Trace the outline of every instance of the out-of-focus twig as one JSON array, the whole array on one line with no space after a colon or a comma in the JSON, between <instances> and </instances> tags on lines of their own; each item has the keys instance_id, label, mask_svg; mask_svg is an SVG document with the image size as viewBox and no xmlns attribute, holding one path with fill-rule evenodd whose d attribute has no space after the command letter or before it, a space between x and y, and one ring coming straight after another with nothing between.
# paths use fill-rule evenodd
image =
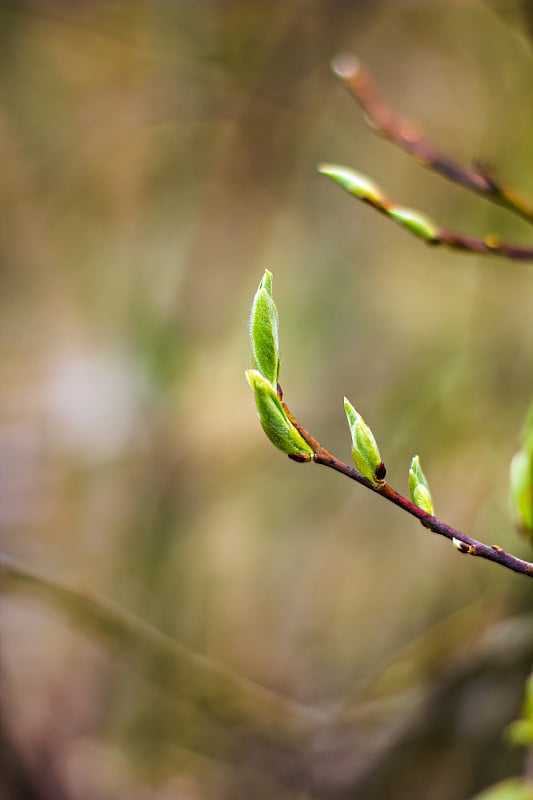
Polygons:
<instances>
[{"instance_id":1,"label":"out-of-focus twig","mask_svg":"<svg viewBox=\"0 0 533 800\"><path fill-rule=\"evenodd\" d=\"M263 735L280 741L297 739L325 720L321 711L290 700L241 675L223 664L195 651L103 598L75 588L26 566L7 554L0 553L0 594L20 592L36 594L58 609L85 633L89 633L113 648L149 676L155 678L158 687L171 691L179 699L205 709L213 716L230 723L243 724Z\"/></svg>"},{"instance_id":2,"label":"out-of-focus twig","mask_svg":"<svg viewBox=\"0 0 533 800\"><path fill-rule=\"evenodd\" d=\"M456 251L486 255L495 255L516 261L533 261L533 247L522 246L501 242L495 235L489 235L482 239L467 236L441 228L428 217L418 211L398 205L389 200L375 183L360 173L340 165L330 164L323 164L318 167L319 172L329 177L357 199L372 207L420 239L433 246L442 245Z\"/></svg>"},{"instance_id":3,"label":"out-of-focus twig","mask_svg":"<svg viewBox=\"0 0 533 800\"><path fill-rule=\"evenodd\" d=\"M344 54L337 57L332 64L333 70L361 106L369 123L377 132L411 155L425 167L515 213L528 222L533 224L533 205L514 189L500 182L491 169L480 162L474 163L470 168L460 164L441 152L430 142L410 123L396 116L385 101L367 69L352 54Z\"/></svg>"}]
</instances>

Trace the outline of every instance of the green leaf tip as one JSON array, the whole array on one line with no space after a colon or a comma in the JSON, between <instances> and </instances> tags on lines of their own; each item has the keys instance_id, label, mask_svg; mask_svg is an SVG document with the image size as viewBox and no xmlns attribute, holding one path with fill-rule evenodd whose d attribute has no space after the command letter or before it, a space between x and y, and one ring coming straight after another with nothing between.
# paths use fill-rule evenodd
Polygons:
<instances>
[{"instance_id":1,"label":"green leaf tip","mask_svg":"<svg viewBox=\"0 0 533 800\"><path fill-rule=\"evenodd\" d=\"M273 278L272 273L268 270L265 270L263 277L260 282L258 289L264 289L272 298L273 294L272 286Z\"/></svg>"},{"instance_id":2,"label":"green leaf tip","mask_svg":"<svg viewBox=\"0 0 533 800\"><path fill-rule=\"evenodd\" d=\"M391 206L388 210L389 216L416 236L424 240L429 243L434 243L439 241L439 234L438 227L426 216L412 209L396 206Z\"/></svg>"},{"instance_id":3,"label":"green leaf tip","mask_svg":"<svg viewBox=\"0 0 533 800\"><path fill-rule=\"evenodd\" d=\"M312 449L303 438L288 418L280 400L272 385L258 370L250 369L245 372L246 378L254 393L258 416L264 432L271 442L281 451L291 456L302 456L304 460L310 460L314 454Z\"/></svg>"},{"instance_id":4,"label":"green leaf tip","mask_svg":"<svg viewBox=\"0 0 533 800\"><path fill-rule=\"evenodd\" d=\"M352 456L356 467L362 475L371 481L375 487L383 484L386 471L379 452L377 444L371 430L360 415L346 398L344 398L344 407L352 439Z\"/></svg>"},{"instance_id":5,"label":"green leaf tip","mask_svg":"<svg viewBox=\"0 0 533 800\"><path fill-rule=\"evenodd\" d=\"M260 372L275 388L278 382L280 361L279 354L279 321L277 309L272 296L272 275L269 271L265 271L253 300L249 325L249 331L252 350L252 362L255 369Z\"/></svg>"},{"instance_id":6,"label":"green leaf tip","mask_svg":"<svg viewBox=\"0 0 533 800\"><path fill-rule=\"evenodd\" d=\"M518 529L523 536L533 543L533 405L529 411L522 434L522 447L511 460L510 471L509 500L513 519Z\"/></svg>"},{"instance_id":7,"label":"green leaf tip","mask_svg":"<svg viewBox=\"0 0 533 800\"><path fill-rule=\"evenodd\" d=\"M331 164L321 164L318 168L318 172L332 179L349 193L357 198L368 202L375 206L382 207L386 206L386 201L379 187L370 179L362 174L343 166Z\"/></svg>"},{"instance_id":8,"label":"green leaf tip","mask_svg":"<svg viewBox=\"0 0 533 800\"><path fill-rule=\"evenodd\" d=\"M433 503L427 480L421 468L420 463L419 456L415 455L412 460L409 471L409 488L412 502L418 507L427 513L432 515L434 514Z\"/></svg>"}]
</instances>

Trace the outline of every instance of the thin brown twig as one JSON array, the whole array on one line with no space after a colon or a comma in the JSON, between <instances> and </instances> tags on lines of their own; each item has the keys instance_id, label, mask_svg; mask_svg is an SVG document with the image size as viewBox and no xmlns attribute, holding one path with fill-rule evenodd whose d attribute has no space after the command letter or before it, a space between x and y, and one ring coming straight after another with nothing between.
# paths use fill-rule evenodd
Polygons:
<instances>
[{"instance_id":1,"label":"thin brown twig","mask_svg":"<svg viewBox=\"0 0 533 800\"><path fill-rule=\"evenodd\" d=\"M478 162L469 167L460 164L441 152L430 142L410 123L396 116L384 99L367 69L351 54L337 56L332 65L333 70L360 105L370 125L381 135L415 158L423 166L513 212L533 225L533 204L512 188L501 183L489 167Z\"/></svg>"},{"instance_id":2,"label":"thin brown twig","mask_svg":"<svg viewBox=\"0 0 533 800\"><path fill-rule=\"evenodd\" d=\"M450 540L460 553L479 557L501 565L511 570L533 578L533 563L519 558L507 552L497 545L487 545L467 535L421 509L397 491L384 481L376 485L360 473L356 468L344 463L324 448L297 420L283 401L283 406L290 420L304 439L314 451L314 456L311 460L330 468L340 473L362 485L396 505L409 514L417 518L425 528ZM293 460L304 460L297 457Z\"/></svg>"},{"instance_id":3,"label":"thin brown twig","mask_svg":"<svg viewBox=\"0 0 533 800\"><path fill-rule=\"evenodd\" d=\"M364 175L346 167L334 164L320 164L318 171L333 180L352 196L384 215L430 246L442 245L456 251L481 255L494 255L517 261L533 261L533 247L523 246L501 242L497 236L490 234L481 239L463 235L440 227L427 216L413 209L403 207L391 201L376 184Z\"/></svg>"},{"instance_id":4,"label":"thin brown twig","mask_svg":"<svg viewBox=\"0 0 533 800\"><path fill-rule=\"evenodd\" d=\"M458 250L467 253L494 255L516 261L529 261L533 260L533 247L524 246L501 242L495 235L489 235L482 239L467 236L443 229L439 229L434 244L441 244L453 250Z\"/></svg>"}]
</instances>

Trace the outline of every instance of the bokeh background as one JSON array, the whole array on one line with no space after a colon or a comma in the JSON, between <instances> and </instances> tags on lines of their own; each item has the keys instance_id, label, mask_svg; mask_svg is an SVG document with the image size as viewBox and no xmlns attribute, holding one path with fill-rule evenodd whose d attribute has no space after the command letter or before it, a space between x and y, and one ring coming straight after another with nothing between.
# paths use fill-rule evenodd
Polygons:
<instances>
[{"instance_id":1,"label":"bokeh background","mask_svg":"<svg viewBox=\"0 0 533 800\"><path fill-rule=\"evenodd\" d=\"M282 383L289 406L323 444L348 461L350 445L341 400L346 394L374 429L393 486L406 492L409 458L419 452L441 518L530 560L532 550L514 532L507 504L508 469L533 392L533 267L428 249L316 173L322 160L345 164L370 175L395 201L424 210L445 227L526 242L532 235L523 222L429 173L373 133L328 66L336 52L352 51L368 65L394 109L421 124L430 138L459 160L483 157L518 188L533 195L531 52L519 3L304 0L156 0L152 2L0 2L0 549L53 581L44 594L30 581L6 580L0 607L0 691L5 774L1 798L136 799L410 797L465 798L500 778L522 771L523 754L504 739L503 726L518 715L533 648L531 587L526 579L480 560L465 558L396 509L331 471L289 461L263 437L243 372L250 364L247 321L251 299L265 267L271 270L281 319ZM103 597L130 614L130 639L75 608L80 596ZM244 677L242 709L227 713L227 697L209 670L218 664ZM258 686L284 697L305 731L274 725ZM187 648L163 664L153 656L147 623ZM54 583L82 594L54 596Z\"/></svg>"}]
</instances>

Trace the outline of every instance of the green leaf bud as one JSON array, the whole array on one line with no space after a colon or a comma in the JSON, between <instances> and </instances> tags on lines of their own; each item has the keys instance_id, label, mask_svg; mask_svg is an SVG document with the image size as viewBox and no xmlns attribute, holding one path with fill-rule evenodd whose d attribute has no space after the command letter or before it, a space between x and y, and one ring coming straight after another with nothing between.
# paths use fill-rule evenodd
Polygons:
<instances>
[{"instance_id":1,"label":"green leaf bud","mask_svg":"<svg viewBox=\"0 0 533 800\"><path fill-rule=\"evenodd\" d=\"M520 532L533 543L533 406L531 406L522 433L522 446L519 452L513 457L510 468L510 490L509 495L511 512L516 525Z\"/></svg>"},{"instance_id":2,"label":"green leaf bud","mask_svg":"<svg viewBox=\"0 0 533 800\"><path fill-rule=\"evenodd\" d=\"M371 430L360 415L346 398L344 398L344 407L350 430L352 441L352 454L356 468L377 487L383 483L385 471L377 445Z\"/></svg>"},{"instance_id":3,"label":"green leaf bud","mask_svg":"<svg viewBox=\"0 0 533 800\"><path fill-rule=\"evenodd\" d=\"M270 382L273 387L277 385L279 374L279 351L278 312L272 296L272 274L266 270L254 297L250 318L249 329L252 351L252 359L254 368L259 372Z\"/></svg>"},{"instance_id":4,"label":"green leaf bud","mask_svg":"<svg viewBox=\"0 0 533 800\"><path fill-rule=\"evenodd\" d=\"M515 454L511 462L510 471L510 503L512 516L519 530L528 538L533 540L533 473L532 454L522 450Z\"/></svg>"},{"instance_id":5,"label":"green leaf bud","mask_svg":"<svg viewBox=\"0 0 533 800\"><path fill-rule=\"evenodd\" d=\"M412 233L427 242L434 243L439 241L439 231L437 226L426 216L414 210L397 206L390 206L387 214L399 224L406 228Z\"/></svg>"},{"instance_id":6,"label":"green leaf bud","mask_svg":"<svg viewBox=\"0 0 533 800\"><path fill-rule=\"evenodd\" d=\"M422 470L420 464L419 456L417 455L412 458L409 474L409 488L412 502L421 509L432 515L434 514L432 499L428 483Z\"/></svg>"},{"instance_id":7,"label":"green leaf bud","mask_svg":"<svg viewBox=\"0 0 533 800\"><path fill-rule=\"evenodd\" d=\"M289 455L307 456L304 460L309 460L313 455L313 451L288 418L279 398L271 384L259 371L252 369L246 371L245 375L250 386L254 392L258 416L262 427L266 435L277 448Z\"/></svg>"},{"instance_id":8,"label":"green leaf bud","mask_svg":"<svg viewBox=\"0 0 533 800\"><path fill-rule=\"evenodd\" d=\"M349 193L357 198L368 202L375 206L382 207L387 204L385 199L379 187L371 180L362 174L343 166L331 164L321 164L318 168L318 172L332 179Z\"/></svg>"}]
</instances>

